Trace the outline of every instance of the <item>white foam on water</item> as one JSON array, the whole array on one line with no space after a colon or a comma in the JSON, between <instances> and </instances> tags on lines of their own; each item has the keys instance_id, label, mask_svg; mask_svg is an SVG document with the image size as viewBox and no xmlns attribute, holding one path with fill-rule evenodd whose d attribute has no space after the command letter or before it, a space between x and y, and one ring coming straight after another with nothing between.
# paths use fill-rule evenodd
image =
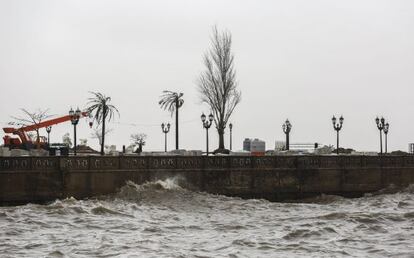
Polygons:
<instances>
[{"instance_id":1,"label":"white foam on water","mask_svg":"<svg viewBox=\"0 0 414 258\"><path fill-rule=\"evenodd\" d=\"M142 257L346 257L352 256L357 257L408 257L414 253L414 212L414 185L402 190L396 190L391 187L372 195L354 199L325 195L311 199L309 203L274 203L263 200L246 200L186 190L179 185L181 178L171 178L138 185L128 181L117 194L95 199L79 200L72 198L56 201L48 205L30 205L0 208L0 226L2 230L0 234L0 253L5 257L125 257L131 255Z\"/></svg>"}]
</instances>

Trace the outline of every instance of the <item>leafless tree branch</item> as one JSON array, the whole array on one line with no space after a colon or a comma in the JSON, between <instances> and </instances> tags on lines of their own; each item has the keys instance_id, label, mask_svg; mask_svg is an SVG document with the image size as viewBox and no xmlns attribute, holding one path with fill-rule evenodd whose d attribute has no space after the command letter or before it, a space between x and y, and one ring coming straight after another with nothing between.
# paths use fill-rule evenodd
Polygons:
<instances>
[{"instance_id":1,"label":"leafless tree branch","mask_svg":"<svg viewBox=\"0 0 414 258\"><path fill-rule=\"evenodd\" d=\"M22 108L20 109L23 113L23 117L19 117L11 116L11 118L15 120L15 124L21 126L19 127L23 127L31 125L37 125L39 124L46 119L52 116L52 115L47 114L49 113L49 109L45 109L43 110L39 108L34 111L31 112L26 109ZM40 148L40 137L39 130L41 129L35 129L36 135L37 136L36 141L37 148Z\"/></svg>"},{"instance_id":2,"label":"leafless tree branch","mask_svg":"<svg viewBox=\"0 0 414 258\"><path fill-rule=\"evenodd\" d=\"M241 93L237 88L238 84L236 80L236 73L234 67L234 56L231 50L232 39L230 31L219 32L217 27L213 27L213 32L211 38L211 49L204 54L204 61L205 69L200 75L197 82L201 102L209 105L214 115L215 124L219 134L219 149L224 149L224 130L235 108L241 102Z\"/></svg>"}]
</instances>

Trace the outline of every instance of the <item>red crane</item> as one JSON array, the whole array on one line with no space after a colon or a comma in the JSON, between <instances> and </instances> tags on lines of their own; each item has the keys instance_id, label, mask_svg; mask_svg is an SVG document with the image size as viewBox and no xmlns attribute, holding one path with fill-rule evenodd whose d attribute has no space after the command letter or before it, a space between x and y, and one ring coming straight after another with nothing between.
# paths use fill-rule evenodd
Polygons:
<instances>
[{"instance_id":1,"label":"red crane","mask_svg":"<svg viewBox=\"0 0 414 258\"><path fill-rule=\"evenodd\" d=\"M18 128L6 127L2 130L7 134L17 135L17 138L10 135L5 135L3 138L5 147L18 148L29 149L33 147L37 141L34 143L27 134L27 132L34 131L38 129L43 128L72 120L70 115L66 115L64 116L45 121L39 123ZM47 142L46 137L40 136L38 140L41 147L44 148L47 146ZM87 112L81 112L80 118L89 116ZM92 122L90 122L89 125L92 126Z\"/></svg>"}]
</instances>

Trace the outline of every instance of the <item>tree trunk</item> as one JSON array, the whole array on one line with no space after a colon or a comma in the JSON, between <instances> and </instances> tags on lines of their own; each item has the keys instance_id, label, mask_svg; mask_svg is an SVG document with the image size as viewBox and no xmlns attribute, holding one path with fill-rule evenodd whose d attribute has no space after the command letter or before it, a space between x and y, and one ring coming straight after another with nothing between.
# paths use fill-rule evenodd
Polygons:
<instances>
[{"instance_id":1,"label":"tree trunk","mask_svg":"<svg viewBox=\"0 0 414 258\"><path fill-rule=\"evenodd\" d=\"M40 149L40 139L39 130L36 130L37 137L36 141L36 145L37 149Z\"/></svg>"},{"instance_id":2,"label":"tree trunk","mask_svg":"<svg viewBox=\"0 0 414 258\"><path fill-rule=\"evenodd\" d=\"M179 103L177 98L175 105L176 103L176 109L175 107L176 113L176 150L180 149L179 148L179 127L178 123L180 122L178 122L179 114L178 116L179 112Z\"/></svg>"},{"instance_id":3,"label":"tree trunk","mask_svg":"<svg viewBox=\"0 0 414 258\"><path fill-rule=\"evenodd\" d=\"M219 145L218 149L222 150L225 149L224 142L224 129L220 128L218 128L219 140Z\"/></svg>"},{"instance_id":4,"label":"tree trunk","mask_svg":"<svg viewBox=\"0 0 414 258\"><path fill-rule=\"evenodd\" d=\"M105 135L105 122L106 118L105 113L106 115L106 109L104 105L103 109L102 124L102 134L101 138L102 136L101 149L101 153L99 153L103 156L104 155L104 151Z\"/></svg>"}]
</instances>

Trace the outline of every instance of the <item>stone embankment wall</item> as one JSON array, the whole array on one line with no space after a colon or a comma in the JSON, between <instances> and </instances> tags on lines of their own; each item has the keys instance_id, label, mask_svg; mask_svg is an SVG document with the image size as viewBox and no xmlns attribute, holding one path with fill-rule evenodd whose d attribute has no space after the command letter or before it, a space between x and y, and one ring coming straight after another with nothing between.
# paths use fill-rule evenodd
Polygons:
<instances>
[{"instance_id":1,"label":"stone embankment wall","mask_svg":"<svg viewBox=\"0 0 414 258\"><path fill-rule=\"evenodd\" d=\"M155 156L151 157L129 156L109 157L80 156L76 157L0 157L0 203L4 205L32 202L45 202L68 197L83 198L114 193L129 180L139 184L160 179L176 178L181 186L191 190L249 198L263 198L274 201L281 201L309 197L321 194L333 194L348 197L358 197L366 193L380 190L390 185L404 187L414 183L414 156L266 156L262 157L240 156Z\"/></svg>"}]
</instances>

